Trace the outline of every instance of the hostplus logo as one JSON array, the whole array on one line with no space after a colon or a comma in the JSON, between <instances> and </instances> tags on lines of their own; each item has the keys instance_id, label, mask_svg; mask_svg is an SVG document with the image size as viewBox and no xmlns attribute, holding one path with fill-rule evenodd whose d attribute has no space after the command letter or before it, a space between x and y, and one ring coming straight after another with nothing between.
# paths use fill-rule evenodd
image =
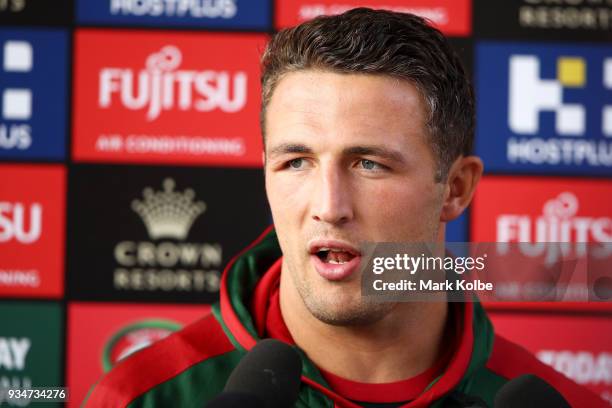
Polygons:
<instances>
[{"instance_id":1,"label":"hostplus logo","mask_svg":"<svg viewBox=\"0 0 612 408\"><path fill-rule=\"evenodd\" d=\"M579 56L560 56L556 62L557 79L542 79L541 74L541 59L535 55L511 55L509 62L509 96L508 125L512 132L528 137L513 137L508 140L507 153L508 161L512 163L555 164L578 164L586 163L590 165L612 167L612 98L608 98L609 103L604 103L600 106L586 106L587 99L594 97L586 92L583 96L585 103L569 102L564 96L565 90L585 90L588 81L600 81L603 88L612 97L612 58L605 58L602 62L602 78L588 78L587 65L596 61L589 61ZM599 109L600 115L592 114L593 118L599 116L599 129L590 129L591 133L601 133L604 137L600 140L584 140L588 130L587 121L588 109ZM544 111L554 114L554 128L558 138L549 138L541 137L541 115Z\"/></svg>"},{"instance_id":2,"label":"hostplus logo","mask_svg":"<svg viewBox=\"0 0 612 408\"><path fill-rule=\"evenodd\" d=\"M30 120L32 116L32 101L33 97L31 89L22 87L6 87L2 92L2 106L0 126L0 149L15 149L24 150L29 148L32 142L30 125L26 121ZM3 64L2 69L3 73L29 74L33 68L33 49L31 43L26 41L10 40L5 42L2 46L3 54Z\"/></svg>"},{"instance_id":3,"label":"hostplus logo","mask_svg":"<svg viewBox=\"0 0 612 408\"><path fill-rule=\"evenodd\" d=\"M19 28L0 28L0 158L41 158L59 160L65 157L67 83L67 57L68 35L65 29Z\"/></svg>"},{"instance_id":4,"label":"hostplus logo","mask_svg":"<svg viewBox=\"0 0 612 408\"><path fill-rule=\"evenodd\" d=\"M500 172L524 172L543 174L555 174L608 175L612 169L612 47L600 45L580 45L483 42L477 45L477 57L476 72L478 119L475 145L476 153L486 158L489 171Z\"/></svg>"},{"instance_id":5,"label":"hostplus logo","mask_svg":"<svg viewBox=\"0 0 612 408\"><path fill-rule=\"evenodd\" d=\"M222 264L222 246L218 243L199 243L187 241L190 230L197 218L205 212L207 204L195 198L195 192L189 188L183 191L175 191L176 184L173 179L168 178L163 181L163 189L159 192L148 186L142 191L143 199L133 199L132 210L141 218L150 240L138 241L127 240L117 243L114 250L114 255L117 266L114 275L114 285L116 289L125 290L154 291L159 290L163 291L218 292L219 286L220 268Z\"/></svg>"},{"instance_id":6,"label":"hostplus logo","mask_svg":"<svg viewBox=\"0 0 612 408\"><path fill-rule=\"evenodd\" d=\"M156 17L160 16L173 17L212 18L221 18L226 19L233 18L237 12L236 0L199 1L185 0L110 0L110 13L113 15L138 16L149 16Z\"/></svg>"},{"instance_id":7,"label":"hostplus logo","mask_svg":"<svg viewBox=\"0 0 612 408\"><path fill-rule=\"evenodd\" d=\"M243 109L247 101L247 75L244 71L229 72L225 71L180 69L183 59L182 51L174 45L166 45L159 51L148 56L145 63L145 68L138 71L128 68L102 68L99 73L98 107L107 109L117 103L130 110L145 110L147 122L156 120L162 112L170 110L208 112L218 109L224 112L233 113Z\"/></svg>"}]
</instances>

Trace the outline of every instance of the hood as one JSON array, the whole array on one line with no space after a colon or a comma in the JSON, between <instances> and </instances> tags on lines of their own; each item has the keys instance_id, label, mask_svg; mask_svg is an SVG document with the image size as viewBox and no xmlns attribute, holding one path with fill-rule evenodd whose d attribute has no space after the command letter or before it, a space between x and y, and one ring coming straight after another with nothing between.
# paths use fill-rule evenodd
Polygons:
<instances>
[{"instance_id":1,"label":"hood","mask_svg":"<svg viewBox=\"0 0 612 408\"><path fill-rule=\"evenodd\" d=\"M222 276L219 303L213 307L213 312L231 341L237 349L245 352L251 349L260 339L256 329L255 318L251 313L252 296L258 283L282 256L275 232L272 225L256 240L229 263ZM492 326L479 302L475 298L474 301L454 305L463 309L463 329L458 340L455 352L443 373L432 382L419 397L403 407L410 408L438 405L444 397L452 391L467 392L476 372L484 368L492 350L494 334ZM358 407L357 405L334 393L323 378L319 371L301 350L295 346L302 358L303 365L302 374L302 381L311 387L306 398L312 402L311 406L327 406ZM268 307L264 304L255 307Z\"/></svg>"}]
</instances>

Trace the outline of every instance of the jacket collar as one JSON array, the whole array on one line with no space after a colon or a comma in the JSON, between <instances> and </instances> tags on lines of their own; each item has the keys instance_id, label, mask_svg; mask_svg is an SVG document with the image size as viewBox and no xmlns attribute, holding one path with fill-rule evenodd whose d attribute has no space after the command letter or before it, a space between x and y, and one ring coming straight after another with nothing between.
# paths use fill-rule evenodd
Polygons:
<instances>
[{"instance_id":1,"label":"jacket collar","mask_svg":"<svg viewBox=\"0 0 612 408\"><path fill-rule=\"evenodd\" d=\"M271 268L282 255L275 232L271 226L248 247L230 261L222 276L219 305L214 311L235 347L245 352L251 349L260 339L256 326L262 327L255 321L263 314L257 311L267 309L266 296L260 296L261 300L256 303L251 312L251 299L259 281L263 280L259 290L266 291L266 281L271 284L277 281L280 268ZM479 302L475 297L473 302L452 305L456 307L463 306L463 318L462 331L454 354L442 375L435 379L418 398L403 407L409 408L429 406L453 390L464 390L468 386L470 377L478 370L485 366L492 349L493 331L491 324ZM303 363L302 380L331 399L347 407L358 407L331 391L316 367L308 359L305 354L298 349L302 357Z\"/></svg>"}]
</instances>

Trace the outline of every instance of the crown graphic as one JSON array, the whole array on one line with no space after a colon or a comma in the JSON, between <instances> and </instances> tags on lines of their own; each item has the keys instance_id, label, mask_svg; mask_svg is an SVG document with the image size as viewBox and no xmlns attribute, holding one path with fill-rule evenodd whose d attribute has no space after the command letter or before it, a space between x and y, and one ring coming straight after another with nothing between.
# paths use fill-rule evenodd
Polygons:
<instances>
[{"instance_id":1,"label":"crown graphic","mask_svg":"<svg viewBox=\"0 0 612 408\"><path fill-rule=\"evenodd\" d=\"M163 182L163 191L154 192L152 188L148 187L143 190L144 201L136 200L132 201L132 208L141 218L146 228L151 239L156 239L165 237L183 240L187 237L189 231L193 223L198 216L205 211L206 205L203 201L194 202L195 192L191 189L186 189L183 193L174 191L175 185L175 181L170 178L166 178Z\"/></svg>"}]
</instances>

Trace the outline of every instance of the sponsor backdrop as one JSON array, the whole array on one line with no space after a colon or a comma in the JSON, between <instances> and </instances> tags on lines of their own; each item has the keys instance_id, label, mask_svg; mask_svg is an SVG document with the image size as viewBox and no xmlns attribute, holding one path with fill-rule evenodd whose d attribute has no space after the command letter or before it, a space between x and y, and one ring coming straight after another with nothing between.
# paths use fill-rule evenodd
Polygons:
<instances>
[{"instance_id":1,"label":"sponsor backdrop","mask_svg":"<svg viewBox=\"0 0 612 408\"><path fill-rule=\"evenodd\" d=\"M70 386L70 406L79 406L91 385L119 360L205 315L218 296L219 276L231 257L255 238L271 222L263 185L259 118L259 55L271 33L322 14L335 14L359 5L417 13L428 18L448 36L472 75L478 98L475 151L485 160L486 173L470 210L448 226L448 241L612 242L612 1L466 0L197 0L0 0L0 369L0 387ZM605 304L497 304L487 306L499 331L533 351L543 361L612 401L612 309Z\"/></svg>"}]
</instances>

